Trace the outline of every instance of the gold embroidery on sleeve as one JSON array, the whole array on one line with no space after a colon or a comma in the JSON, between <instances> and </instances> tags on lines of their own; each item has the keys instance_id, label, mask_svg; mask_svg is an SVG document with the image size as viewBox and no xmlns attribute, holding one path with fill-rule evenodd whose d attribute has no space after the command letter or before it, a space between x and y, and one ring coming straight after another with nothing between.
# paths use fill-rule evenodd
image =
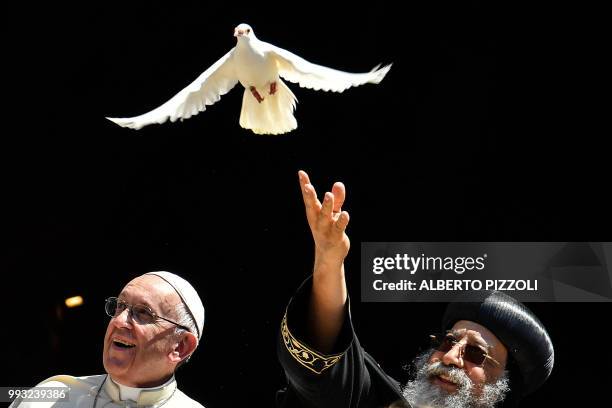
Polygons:
<instances>
[{"instance_id":1,"label":"gold embroidery on sleeve","mask_svg":"<svg viewBox=\"0 0 612 408\"><path fill-rule=\"evenodd\" d=\"M287 313L284 314L281 326L281 331L284 343L291 356L302 365L317 374L320 374L327 369L331 367L341 359L344 353L332 355L323 355L309 348L292 335L287 326Z\"/></svg>"}]
</instances>

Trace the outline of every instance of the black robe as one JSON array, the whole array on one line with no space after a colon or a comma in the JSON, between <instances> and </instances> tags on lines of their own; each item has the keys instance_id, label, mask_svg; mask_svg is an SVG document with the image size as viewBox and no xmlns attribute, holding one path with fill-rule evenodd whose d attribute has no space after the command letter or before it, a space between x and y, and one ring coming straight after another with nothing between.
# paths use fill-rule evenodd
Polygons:
<instances>
[{"instance_id":1,"label":"black robe","mask_svg":"<svg viewBox=\"0 0 612 408\"><path fill-rule=\"evenodd\" d=\"M402 398L399 384L385 373L371 356L363 350L353 329L348 302L343 326L332 354L319 353L307 343L306 329L308 305L313 280L309 278L301 286L288 305L281 324L278 347L278 356L285 373L288 384L286 388L277 392L277 407L282 408L379 408L387 407L410 408L409 404Z\"/></svg>"}]
</instances>

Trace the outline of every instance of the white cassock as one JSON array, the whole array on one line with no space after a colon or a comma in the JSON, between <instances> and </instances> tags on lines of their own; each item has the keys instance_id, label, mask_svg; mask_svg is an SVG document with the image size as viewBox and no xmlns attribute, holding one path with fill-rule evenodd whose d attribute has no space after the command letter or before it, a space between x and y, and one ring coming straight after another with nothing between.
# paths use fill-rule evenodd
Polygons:
<instances>
[{"instance_id":1,"label":"white cassock","mask_svg":"<svg viewBox=\"0 0 612 408\"><path fill-rule=\"evenodd\" d=\"M76 377L65 375L60 375L49 378L40 383L36 387L69 387L68 394L69 398L68 402L24 402L14 401L9 408L69 408L76 407L80 408L145 407L186 408L205 408L201 405L187 396L177 388L177 383L174 377L160 387L136 389L122 386L112 381L110 377L105 374L92 376ZM136 401L126 397L137 395Z\"/></svg>"}]
</instances>

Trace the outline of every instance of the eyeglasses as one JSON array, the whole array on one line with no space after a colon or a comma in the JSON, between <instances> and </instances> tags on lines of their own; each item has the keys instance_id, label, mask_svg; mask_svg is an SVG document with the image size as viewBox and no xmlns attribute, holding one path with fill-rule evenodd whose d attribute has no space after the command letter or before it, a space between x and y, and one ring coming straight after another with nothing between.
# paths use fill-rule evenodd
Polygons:
<instances>
[{"instance_id":1,"label":"eyeglasses","mask_svg":"<svg viewBox=\"0 0 612 408\"><path fill-rule=\"evenodd\" d=\"M169 322L185 330L190 331L189 328L171 320L158 315L148 307L144 305L131 305L114 297L106 298L105 309L107 315L113 318L119 316L124 310L128 309L131 317L139 324L150 324L155 322L159 319Z\"/></svg>"},{"instance_id":2,"label":"eyeglasses","mask_svg":"<svg viewBox=\"0 0 612 408\"><path fill-rule=\"evenodd\" d=\"M497 365L500 363L490 356L486 350L478 346L469 344L462 344L460 350L460 355L462 359L470 362L476 365L483 365L486 360L490 360ZM447 333L446 335L430 335L430 339L435 350L446 353L452 349L459 342L455 336L451 333Z\"/></svg>"}]
</instances>

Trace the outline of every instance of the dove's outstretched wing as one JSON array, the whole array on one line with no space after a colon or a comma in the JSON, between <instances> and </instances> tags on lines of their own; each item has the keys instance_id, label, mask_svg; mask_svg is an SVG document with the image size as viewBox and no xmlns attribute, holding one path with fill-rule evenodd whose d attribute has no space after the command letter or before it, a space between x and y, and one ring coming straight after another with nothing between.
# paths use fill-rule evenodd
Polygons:
<instances>
[{"instance_id":1,"label":"dove's outstretched wing","mask_svg":"<svg viewBox=\"0 0 612 408\"><path fill-rule=\"evenodd\" d=\"M121 126L138 129L153 123L161 124L168 120L174 122L178 119L186 119L206 109L206 105L211 105L217 102L221 96L227 93L237 84L238 80L235 74L232 57L233 49L232 49L203 73L193 82L161 106L147 113L132 118L106 118Z\"/></svg>"},{"instance_id":2,"label":"dove's outstretched wing","mask_svg":"<svg viewBox=\"0 0 612 408\"><path fill-rule=\"evenodd\" d=\"M276 61L280 76L291 82L297 83L302 87L318 90L338 92L342 92L350 87L357 86L367 83L379 83L391 68L391 64L387 65L381 68L379 64L369 72L365 73L348 73L312 63L288 51L270 44L265 43L266 50Z\"/></svg>"}]
</instances>

